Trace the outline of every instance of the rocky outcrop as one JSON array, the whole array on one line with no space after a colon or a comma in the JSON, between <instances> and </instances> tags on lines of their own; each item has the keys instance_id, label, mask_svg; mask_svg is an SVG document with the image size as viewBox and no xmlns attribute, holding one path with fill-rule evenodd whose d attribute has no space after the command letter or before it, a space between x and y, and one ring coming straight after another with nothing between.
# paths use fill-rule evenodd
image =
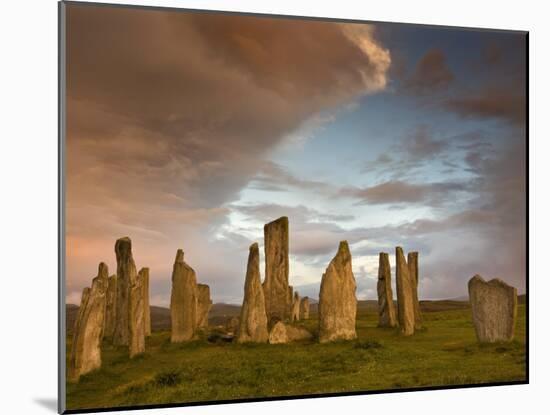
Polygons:
<instances>
[{"instance_id":1,"label":"rocky outcrop","mask_svg":"<svg viewBox=\"0 0 550 415\"><path fill-rule=\"evenodd\" d=\"M130 358L145 352L145 310L144 306L145 302L144 287L144 280L148 272L148 268L142 268L139 272L137 278L130 284L129 305L130 316L129 319L129 354Z\"/></svg>"},{"instance_id":2,"label":"rocky outcrop","mask_svg":"<svg viewBox=\"0 0 550 415\"><path fill-rule=\"evenodd\" d=\"M499 279L493 279L487 282L480 275L476 275L469 280L468 287L473 321L478 341L482 343L505 342L513 340L517 314L517 289L507 284L503 281Z\"/></svg>"},{"instance_id":3,"label":"rocky outcrop","mask_svg":"<svg viewBox=\"0 0 550 415\"><path fill-rule=\"evenodd\" d=\"M300 306L300 318L304 320L309 318L310 305L309 298L306 296L301 299Z\"/></svg>"},{"instance_id":4,"label":"rocky outcrop","mask_svg":"<svg viewBox=\"0 0 550 415\"><path fill-rule=\"evenodd\" d=\"M265 302L264 293L261 283L259 263L259 251L258 244L254 243L250 247L245 281L243 305L242 305L237 338L237 342L241 343L248 342L253 342L264 343L268 341L267 317L265 309Z\"/></svg>"},{"instance_id":5,"label":"rocky outcrop","mask_svg":"<svg viewBox=\"0 0 550 415\"><path fill-rule=\"evenodd\" d=\"M414 334L415 324L415 317L413 295L413 282L410 277L408 265L405 259L403 251L401 247L396 247L396 283L398 307L398 317L401 333L406 336Z\"/></svg>"},{"instance_id":6,"label":"rocky outcrop","mask_svg":"<svg viewBox=\"0 0 550 415\"><path fill-rule=\"evenodd\" d=\"M282 344L296 341L309 340L313 338L313 335L306 329L302 327L293 326L280 321L275 323L269 334L269 344Z\"/></svg>"},{"instance_id":7,"label":"rocky outcrop","mask_svg":"<svg viewBox=\"0 0 550 415\"><path fill-rule=\"evenodd\" d=\"M291 322L294 322L300 320L300 304L301 300L298 291L294 292L294 296L292 304L291 316L290 318Z\"/></svg>"},{"instance_id":8,"label":"rocky outcrop","mask_svg":"<svg viewBox=\"0 0 550 415\"><path fill-rule=\"evenodd\" d=\"M72 346L69 360L67 377L70 382L78 382L80 376L90 372L101 367L101 342L104 330L106 302L106 296L108 288L108 271L107 266L103 263L99 263L98 276L93 279L91 288L84 288L77 319L75 323Z\"/></svg>"},{"instance_id":9,"label":"rocky outcrop","mask_svg":"<svg viewBox=\"0 0 550 415\"><path fill-rule=\"evenodd\" d=\"M144 267L140 271L140 275L142 276L143 292L143 299L144 321L144 330L145 336L151 336L151 325L150 304L150 300L149 302L150 296L149 281L150 275L149 268Z\"/></svg>"},{"instance_id":10,"label":"rocky outcrop","mask_svg":"<svg viewBox=\"0 0 550 415\"><path fill-rule=\"evenodd\" d=\"M265 269L265 278L263 286L268 322L288 319L289 315L288 289L289 285L288 281L289 273L289 225L287 217L282 217L264 226Z\"/></svg>"},{"instance_id":11,"label":"rocky outcrop","mask_svg":"<svg viewBox=\"0 0 550 415\"><path fill-rule=\"evenodd\" d=\"M347 340L356 338L356 332L355 328L357 303L356 296L356 284L352 269L352 260L347 241L342 241L339 245L338 251L336 255L332 260L323 275L320 288L319 307L319 342L326 342L338 340Z\"/></svg>"},{"instance_id":12,"label":"rocky outcrop","mask_svg":"<svg viewBox=\"0 0 550 415\"><path fill-rule=\"evenodd\" d=\"M112 340L114 332L116 320L116 289L117 285L116 280L116 275L113 275L108 278L108 286L106 296L106 304L105 317L104 332L103 336Z\"/></svg>"},{"instance_id":13,"label":"rocky outcrop","mask_svg":"<svg viewBox=\"0 0 550 415\"><path fill-rule=\"evenodd\" d=\"M129 305L130 287L136 284L137 272L132 253L132 244L130 238L125 237L117 240L115 245L115 249L117 264L117 279L116 312L116 319L113 337L113 344L118 345L123 345L127 346L129 343L130 309Z\"/></svg>"},{"instance_id":14,"label":"rocky outcrop","mask_svg":"<svg viewBox=\"0 0 550 415\"><path fill-rule=\"evenodd\" d=\"M413 300L415 319L415 331L423 327L421 311L418 294L419 277L418 266L418 252L409 252L407 259L409 269L409 273L412 284L412 290Z\"/></svg>"},{"instance_id":15,"label":"rocky outcrop","mask_svg":"<svg viewBox=\"0 0 550 415\"><path fill-rule=\"evenodd\" d=\"M389 255L386 253L379 253L379 260L378 281L377 285L378 301L379 327L390 327L392 328L397 326L397 317L393 297L391 282L391 269L389 259Z\"/></svg>"},{"instance_id":16,"label":"rocky outcrop","mask_svg":"<svg viewBox=\"0 0 550 415\"><path fill-rule=\"evenodd\" d=\"M208 316L212 305L212 301L210 295L210 287L205 284L198 284L197 287L198 292L197 311L197 327L203 329L208 327Z\"/></svg>"},{"instance_id":17,"label":"rocky outcrop","mask_svg":"<svg viewBox=\"0 0 550 415\"><path fill-rule=\"evenodd\" d=\"M184 255L182 249L178 250L173 268L172 279L172 285L170 309L171 311L171 342L176 343L189 341L196 338L197 320L197 306L198 298L196 276L194 271L189 265L184 262Z\"/></svg>"},{"instance_id":18,"label":"rocky outcrop","mask_svg":"<svg viewBox=\"0 0 550 415\"><path fill-rule=\"evenodd\" d=\"M286 329L286 325L281 321L277 321L270 330L269 335L269 344L281 344L288 343L288 339Z\"/></svg>"}]
</instances>

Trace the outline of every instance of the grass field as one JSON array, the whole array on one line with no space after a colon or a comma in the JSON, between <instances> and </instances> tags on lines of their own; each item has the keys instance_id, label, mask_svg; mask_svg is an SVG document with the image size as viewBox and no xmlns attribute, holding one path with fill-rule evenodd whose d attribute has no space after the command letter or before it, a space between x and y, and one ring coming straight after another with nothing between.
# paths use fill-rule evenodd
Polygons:
<instances>
[{"instance_id":1,"label":"grass field","mask_svg":"<svg viewBox=\"0 0 550 415\"><path fill-rule=\"evenodd\" d=\"M359 309L357 324L358 340L324 345L309 342L281 345L241 345L230 343L209 343L206 338L187 344L171 344L169 332L155 332L147 341L147 353L132 360L127 357L127 350L103 344L103 368L80 378L79 384L67 384L67 409L80 409L137 405L176 403L356 391L367 391L403 388L519 381L525 380L526 371L525 324L525 305L519 305L515 341L505 344L477 345L469 309L462 309L428 312L423 315L426 328L411 337L402 337L393 329L376 328L377 318L374 312ZM311 319L299 323L314 331L318 321ZM67 356L70 350L70 339L68 339Z\"/></svg>"}]
</instances>

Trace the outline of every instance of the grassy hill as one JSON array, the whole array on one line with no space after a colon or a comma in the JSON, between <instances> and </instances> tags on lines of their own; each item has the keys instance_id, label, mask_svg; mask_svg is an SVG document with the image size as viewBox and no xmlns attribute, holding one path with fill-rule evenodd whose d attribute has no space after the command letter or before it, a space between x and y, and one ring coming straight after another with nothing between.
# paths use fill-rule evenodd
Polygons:
<instances>
[{"instance_id":1,"label":"grassy hill","mask_svg":"<svg viewBox=\"0 0 550 415\"><path fill-rule=\"evenodd\" d=\"M184 344L171 344L169 331L156 331L146 342L146 353L132 360L128 358L126 349L114 347L105 341L102 350L103 368L82 377L79 384L69 384L67 390L68 409L85 409L121 406L299 395L352 391L369 391L419 387L523 381L526 373L525 324L525 305L519 305L515 341L504 344L481 345L477 343L467 303L448 301L444 302L423 302L425 329L410 337L402 337L396 330L377 328L377 314L372 309L372 302L361 302L358 308L357 328L358 340L319 345L315 340L283 345L254 344L246 345L208 341L206 332L196 341ZM318 323L314 312L312 318L298 323L315 333ZM67 347L70 351L71 340L69 335ZM231 306L226 312L236 312Z\"/></svg>"}]
</instances>

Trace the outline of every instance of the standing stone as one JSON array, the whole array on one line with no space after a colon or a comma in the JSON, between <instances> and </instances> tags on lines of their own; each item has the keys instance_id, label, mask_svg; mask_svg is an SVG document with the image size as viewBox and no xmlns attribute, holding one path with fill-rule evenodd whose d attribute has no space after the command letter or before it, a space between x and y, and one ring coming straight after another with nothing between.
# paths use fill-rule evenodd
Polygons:
<instances>
[{"instance_id":1,"label":"standing stone","mask_svg":"<svg viewBox=\"0 0 550 415\"><path fill-rule=\"evenodd\" d=\"M129 304L130 287L134 285L137 277L137 270L132 255L132 246L130 238L125 237L117 240L115 246L115 250L117 262L116 319L115 327L113 337L113 344L118 345L122 345L129 346L130 309Z\"/></svg>"},{"instance_id":2,"label":"standing stone","mask_svg":"<svg viewBox=\"0 0 550 415\"><path fill-rule=\"evenodd\" d=\"M309 299L307 296L303 297L300 303L300 318L306 320L304 319L309 319L309 314L310 306Z\"/></svg>"},{"instance_id":3,"label":"standing stone","mask_svg":"<svg viewBox=\"0 0 550 415\"><path fill-rule=\"evenodd\" d=\"M393 300L393 294L391 284L391 269L389 259L389 255L386 253L379 253L379 260L378 281L377 285L378 299L379 327L397 327L397 319L395 307Z\"/></svg>"},{"instance_id":4,"label":"standing stone","mask_svg":"<svg viewBox=\"0 0 550 415\"><path fill-rule=\"evenodd\" d=\"M116 275L113 275L108 278L108 286L106 296L105 324L104 329L104 337L112 339L114 333L116 320L116 289L117 285L116 280Z\"/></svg>"},{"instance_id":5,"label":"standing stone","mask_svg":"<svg viewBox=\"0 0 550 415\"><path fill-rule=\"evenodd\" d=\"M204 284L198 284L197 288L198 290L197 316L197 328L208 328L208 317L209 313L212 303L210 296L210 289L208 285Z\"/></svg>"},{"instance_id":6,"label":"standing stone","mask_svg":"<svg viewBox=\"0 0 550 415\"><path fill-rule=\"evenodd\" d=\"M84 288L80 306L73 336L73 342L68 367L68 380L71 382L78 382L80 376L90 372L101 367L101 342L104 330L106 301L106 295L108 287L108 271L107 266L103 263L99 263L98 276L93 279L91 288Z\"/></svg>"},{"instance_id":7,"label":"standing stone","mask_svg":"<svg viewBox=\"0 0 550 415\"><path fill-rule=\"evenodd\" d=\"M198 299L196 277L194 270L189 265L184 262L184 256L183 252L180 248L177 253L173 268L172 279L172 287L170 308L171 312L171 342L175 343L189 341L195 339L197 326L197 305Z\"/></svg>"},{"instance_id":8,"label":"standing stone","mask_svg":"<svg viewBox=\"0 0 550 415\"><path fill-rule=\"evenodd\" d=\"M347 241L342 241L339 245L338 251L336 255L332 260L323 275L321 283L319 301L319 340L321 343L338 340L349 340L357 337L355 328L357 303L356 296L356 284L352 269L352 260Z\"/></svg>"},{"instance_id":9,"label":"standing stone","mask_svg":"<svg viewBox=\"0 0 550 415\"><path fill-rule=\"evenodd\" d=\"M137 277L130 286L129 303L130 314L129 321L129 354L130 358L145 352L145 305L144 284L145 276L148 275L148 268L142 268L139 272Z\"/></svg>"},{"instance_id":10,"label":"standing stone","mask_svg":"<svg viewBox=\"0 0 550 415\"><path fill-rule=\"evenodd\" d=\"M246 342L255 342L264 343L268 341L267 318L265 307L265 303L264 292L261 285L259 262L259 251L258 244L255 243L250 246L245 282L243 304L241 309L240 320L237 337L237 342L241 343Z\"/></svg>"},{"instance_id":11,"label":"standing stone","mask_svg":"<svg viewBox=\"0 0 550 415\"><path fill-rule=\"evenodd\" d=\"M292 303L291 322L298 321L300 318L300 302L301 300L298 291L294 292L294 298Z\"/></svg>"},{"instance_id":12,"label":"standing stone","mask_svg":"<svg viewBox=\"0 0 550 415\"><path fill-rule=\"evenodd\" d=\"M149 274L150 276L149 268L145 267L140 270L140 274L142 275L143 292L143 296L144 324L145 336L151 336L151 326L150 303L150 298L149 279L150 281Z\"/></svg>"},{"instance_id":13,"label":"standing stone","mask_svg":"<svg viewBox=\"0 0 550 415\"><path fill-rule=\"evenodd\" d=\"M264 226L265 269L265 280L263 284L267 317L269 322L280 320L284 320L289 317L289 309L290 305L288 296L289 260L289 225L287 217L282 217Z\"/></svg>"},{"instance_id":14,"label":"standing stone","mask_svg":"<svg viewBox=\"0 0 550 415\"><path fill-rule=\"evenodd\" d=\"M406 336L414 334L415 322L415 317L413 295L413 283L410 277L408 265L405 259L403 251L401 247L396 247L396 282L398 306L398 317L401 333Z\"/></svg>"},{"instance_id":15,"label":"standing stone","mask_svg":"<svg viewBox=\"0 0 550 415\"><path fill-rule=\"evenodd\" d=\"M415 318L415 330L422 329L422 318L419 300L418 293L419 278L418 267L418 252L409 252L407 260L409 269L409 273L412 284L413 301Z\"/></svg>"},{"instance_id":16,"label":"standing stone","mask_svg":"<svg viewBox=\"0 0 550 415\"><path fill-rule=\"evenodd\" d=\"M73 329L73 341L75 337L75 336L78 331L84 312L86 309L86 305L89 299L90 291L92 290L88 287L85 287L82 292L80 305L78 310L77 317L74 322ZM73 343L74 345L74 340Z\"/></svg>"},{"instance_id":17,"label":"standing stone","mask_svg":"<svg viewBox=\"0 0 550 415\"><path fill-rule=\"evenodd\" d=\"M293 298L294 298L293 286L289 285L288 288L287 306L288 310L288 315L290 319L292 315Z\"/></svg>"},{"instance_id":18,"label":"standing stone","mask_svg":"<svg viewBox=\"0 0 550 415\"><path fill-rule=\"evenodd\" d=\"M473 321L478 341L483 343L504 342L511 341L514 336L514 332L517 314L517 289L507 284L503 281L499 279L493 279L487 282L480 275L476 275L469 280L468 287Z\"/></svg>"}]
</instances>

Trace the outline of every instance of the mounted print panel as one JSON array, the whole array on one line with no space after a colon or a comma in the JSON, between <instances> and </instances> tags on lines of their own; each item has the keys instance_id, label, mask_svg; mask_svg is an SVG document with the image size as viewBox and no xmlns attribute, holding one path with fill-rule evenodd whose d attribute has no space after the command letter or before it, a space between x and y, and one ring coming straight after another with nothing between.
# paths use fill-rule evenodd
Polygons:
<instances>
[{"instance_id":1,"label":"mounted print panel","mask_svg":"<svg viewBox=\"0 0 550 415\"><path fill-rule=\"evenodd\" d=\"M60 2L60 266L60 412L74 412L324 396L527 383L527 107L527 32L510 31L70 2Z\"/></svg>"}]
</instances>

